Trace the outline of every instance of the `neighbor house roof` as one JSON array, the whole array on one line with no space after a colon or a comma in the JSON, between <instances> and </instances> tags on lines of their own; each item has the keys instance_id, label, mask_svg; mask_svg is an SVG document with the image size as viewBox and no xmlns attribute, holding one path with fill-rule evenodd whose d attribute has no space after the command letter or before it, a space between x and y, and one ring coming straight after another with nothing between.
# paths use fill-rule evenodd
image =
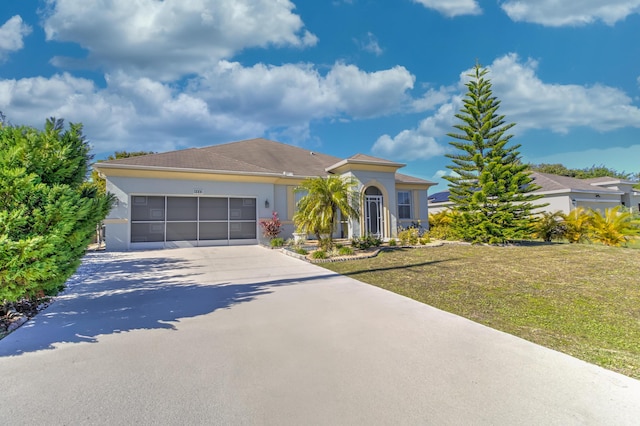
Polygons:
<instances>
[{"instance_id":1,"label":"neighbor house roof","mask_svg":"<svg viewBox=\"0 0 640 426\"><path fill-rule=\"evenodd\" d=\"M538 172L530 172L535 184L541 188L533 192L540 193L544 194L549 193L574 192L586 192L599 193L622 194L622 192L609 188L597 186L597 183L604 182L610 182L612 178L600 181L605 178L585 179L578 179L570 177ZM429 195L428 202L431 204L444 203L449 202L450 191L443 191Z\"/></svg>"},{"instance_id":2,"label":"neighbor house roof","mask_svg":"<svg viewBox=\"0 0 640 426\"><path fill-rule=\"evenodd\" d=\"M213 172L224 172L296 176L326 176L328 168L342 162L373 163L401 167L405 165L361 154L357 154L347 160L302 148L261 138L247 140L199 148L194 148L107 161L97 164L98 169L120 168L143 169L168 169L199 170ZM396 181L401 183L434 184L426 180L396 173Z\"/></svg>"},{"instance_id":3,"label":"neighbor house roof","mask_svg":"<svg viewBox=\"0 0 640 426\"><path fill-rule=\"evenodd\" d=\"M589 179L587 180L545 173L536 172L532 172L531 176L534 180L535 184L541 187L540 189L534 192L540 193L555 192L596 192L617 194L621 194L621 192L616 190L594 185L593 180Z\"/></svg>"}]
</instances>

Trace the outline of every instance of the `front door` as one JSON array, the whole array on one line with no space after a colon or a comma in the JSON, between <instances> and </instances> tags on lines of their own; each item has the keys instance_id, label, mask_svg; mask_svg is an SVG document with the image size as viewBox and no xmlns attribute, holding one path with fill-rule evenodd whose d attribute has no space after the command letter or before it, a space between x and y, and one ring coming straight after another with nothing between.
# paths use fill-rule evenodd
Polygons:
<instances>
[{"instance_id":1,"label":"front door","mask_svg":"<svg viewBox=\"0 0 640 426\"><path fill-rule=\"evenodd\" d=\"M379 238L383 238L382 229L383 231L382 208L382 195L365 195L365 235L370 235Z\"/></svg>"}]
</instances>

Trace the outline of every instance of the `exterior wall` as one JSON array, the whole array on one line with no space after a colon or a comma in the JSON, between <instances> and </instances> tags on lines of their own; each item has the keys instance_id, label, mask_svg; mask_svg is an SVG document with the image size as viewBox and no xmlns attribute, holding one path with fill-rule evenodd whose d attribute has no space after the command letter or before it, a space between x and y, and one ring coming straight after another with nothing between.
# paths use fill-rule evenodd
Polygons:
<instances>
[{"instance_id":1,"label":"exterior wall","mask_svg":"<svg viewBox=\"0 0 640 426\"><path fill-rule=\"evenodd\" d=\"M428 192L427 190L417 189L413 189L399 184L396 188L396 199L397 197L397 192L404 191L410 192L411 196L411 218L407 219L400 219L396 206L396 214L398 217L397 222L399 226L405 228L417 222L425 229L428 229L428 216L429 212L427 204Z\"/></svg>"},{"instance_id":2,"label":"exterior wall","mask_svg":"<svg viewBox=\"0 0 640 426\"><path fill-rule=\"evenodd\" d=\"M386 239L397 236L397 210L395 172L377 172L358 170L352 170L341 175L355 178L358 182L358 190L362 195L365 189L371 186L379 188L383 194L383 238ZM361 206L361 217L359 221L352 220L349 226L350 233L349 238L356 237L361 237L365 233L364 214L364 206Z\"/></svg>"},{"instance_id":3,"label":"exterior wall","mask_svg":"<svg viewBox=\"0 0 640 426\"><path fill-rule=\"evenodd\" d=\"M115 176L107 178L107 190L116 196L116 204L105 220L106 230L105 240L109 250L127 250L131 248L130 241L130 218L129 201L131 195L206 196L235 196L256 197L258 220L270 218L274 207L280 200L276 198L276 190L274 184L187 180L159 179L133 178ZM257 229L258 239L263 239L261 229ZM265 202L268 198L270 207L265 207Z\"/></svg>"}]
</instances>

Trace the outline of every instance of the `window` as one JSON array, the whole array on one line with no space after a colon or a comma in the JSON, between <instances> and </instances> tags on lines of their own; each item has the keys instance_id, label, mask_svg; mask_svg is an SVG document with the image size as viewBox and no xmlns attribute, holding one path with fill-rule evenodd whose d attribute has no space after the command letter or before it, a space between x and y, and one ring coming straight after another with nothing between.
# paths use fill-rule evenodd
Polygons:
<instances>
[{"instance_id":1,"label":"window","mask_svg":"<svg viewBox=\"0 0 640 426\"><path fill-rule=\"evenodd\" d=\"M398 207L398 219L411 219L411 191L398 191L398 202L397 200Z\"/></svg>"}]
</instances>

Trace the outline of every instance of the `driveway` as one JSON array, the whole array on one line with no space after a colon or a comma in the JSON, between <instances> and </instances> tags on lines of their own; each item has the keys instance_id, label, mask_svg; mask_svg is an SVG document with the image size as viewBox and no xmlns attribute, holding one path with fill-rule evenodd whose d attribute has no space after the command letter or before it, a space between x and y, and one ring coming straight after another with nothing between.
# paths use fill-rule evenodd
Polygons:
<instances>
[{"instance_id":1,"label":"driveway","mask_svg":"<svg viewBox=\"0 0 640 426\"><path fill-rule=\"evenodd\" d=\"M90 253L62 296L45 311L0 342L0 424L186 424L348 425L355 424L513 425L636 424L640 418L640 382L394 294L261 247L245 246L116 253Z\"/></svg>"}]
</instances>

